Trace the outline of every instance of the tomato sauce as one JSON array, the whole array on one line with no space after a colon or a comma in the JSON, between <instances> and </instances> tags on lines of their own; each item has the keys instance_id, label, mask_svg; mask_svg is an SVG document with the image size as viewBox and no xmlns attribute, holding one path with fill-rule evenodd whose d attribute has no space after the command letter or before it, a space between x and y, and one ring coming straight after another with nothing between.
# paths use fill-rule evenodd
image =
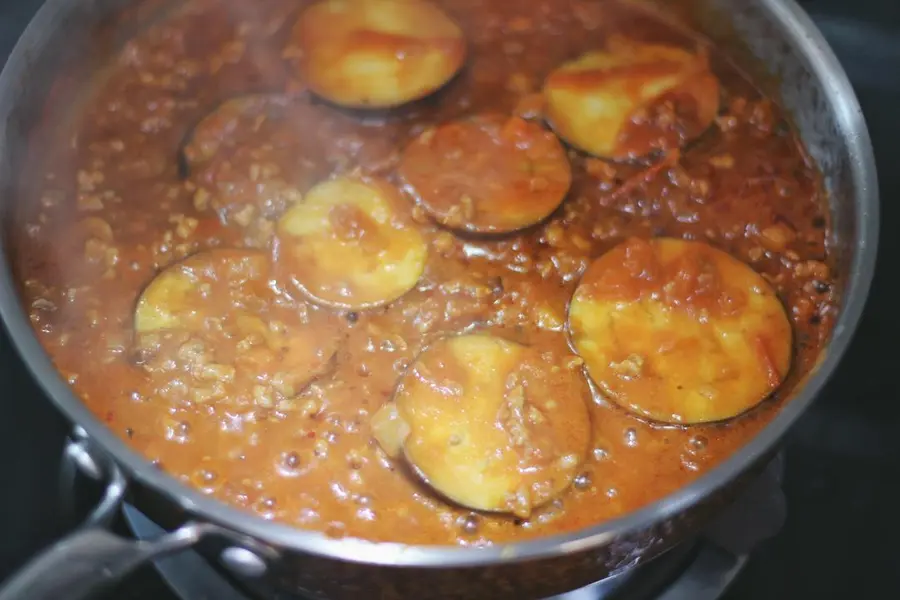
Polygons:
<instances>
[{"instance_id":1,"label":"tomato sauce","mask_svg":"<svg viewBox=\"0 0 900 600\"><path fill-rule=\"evenodd\" d=\"M74 391L108 426L161 469L218 499L268 518L333 535L424 544L482 545L570 531L624 514L688 484L751 439L778 411L794 383L810 369L826 342L836 313L833 279L827 252L827 209L819 177L777 104L755 87L715 48L705 49L710 71L719 81L719 108L712 125L690 139L671 134L676 120L697 112L670 94L642 108L623 133L627 148L653 148L626 161L585 154L559 140L571 172L549 177L554 188L522 191L532 193L539 204L532 222L507 227L502 214L458 228L477 212L478 195L497 181L520 184L509 155L487 159L475 173L458 172L459 185L471 190L476 212L467 214L462 198L450 198L436 168L463 169L464 160L448 151L409 157L428 181L402 176L403 152L426 134L483 114L528 120L528 127L554 132L541 117L543 80L562 64L619 36L696 51L697 42L652 17L607 0L433 0L459 26L467 44L464 66L435 93L388 109L343 108L316 95L297 54L294 23L310 3L266 1L190 0L149 24L122 48L98 80L70 129L57 133L59 151L40 165L41 189L28 219L27 239L16 254L23 297L36 332ZM775 368L768 369L779 390L756 407L727 421L697 425L662 424L639 416L596 393L589 397L590 441L569 486L545 504L517 514L474 510L450 500L424 483L403 460L390 457L373 437L371 417L392 400L398 383L421 351L447 335L483 330L527 346L577 358L569 345L568 305L589 264L627 238L672 237L709 243L761 273L784 307L794 333L790 373L784 382ZM333 177L379 180L400 190L387 216L364 204L323 219L322 249L364 241L366 257L388 244L408 242L382 232L415 228L428 255L401 296L376 298L356 310L308 296L283 272L286 239L278 220L317 184ZM277 268L263 271L263 291L246 272L225 269L185 275L191 298L167 291L154 307L179 305L182 339L135 329L135 307L158 273L199 252L228 248L260 253ZM291 354L292 332L319 326L322 355ZM677 302L712 304L703 291L679 289ZM515 197L501 195L495 210L516 211ZM236 98L269 97L210 114ZM239 316L259 319L262 329L238 327ZM257 360L230 367L245 349ZM404 247L391 248L384 260L399 260ZM309 377L288 371L296 357ZM431 195L418 202L408 183ZM704 274L688 270L690 288Z\"/></svg>"}]
</instances>

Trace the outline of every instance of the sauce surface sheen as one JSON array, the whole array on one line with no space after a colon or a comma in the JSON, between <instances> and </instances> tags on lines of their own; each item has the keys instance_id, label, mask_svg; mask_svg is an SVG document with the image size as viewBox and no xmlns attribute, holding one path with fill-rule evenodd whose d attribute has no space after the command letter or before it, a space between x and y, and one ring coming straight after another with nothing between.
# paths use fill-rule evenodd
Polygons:
<instances>
[{"instance_id":1,"label":"sauce surface sheen","mask_svg":"<svg viewBox=\"0 0 900 600\"><path fill-rule=\"evenodd\" d=\"M338 108L311 94L290 50L294 24L309 2L193 0L163 15L129 40L89 92L71 129L58 132L56 151L41 161L40 188L16 261L23 296L41 341L77 394L109 427L160 468L223 501L273 519L334 535L411 543L478 545L568 532L624 514L683 486L741 447L772 418L792 385L809 370L829 337L836 312L834 275L828 268L826 241L829 220L818 176L780 110L713 47L708 62L720 85L720 112L709 129L682 147L628 161L606 161L564 145L571 171L568 194L556 210L542 204L527 227L509 232L502 214L484 217L503 231L484 235L439 224L445 206L419 207L402 174L403 150L437 128L484 114L521 118L552 131L540 118L543 83L558 66L600 48L613 36L693 50L697 42L615 2L434 0L466 36L465 66L434 95L389 110L357 111ZM794 334L791 369L774 398L729 421L681 427L646 421L597 394L587 404L590 417L589 446L569 489L523 516L491 512L475 513L434 492L374 441L370 418L392 400L398 382L423 349L450 335L483 330L531 349L572 355L567 325L569 303L589 264L627 239L663 236L700 241L727 252L765 278L784 306ZM384 215L343 204L327 216L329 243L386 249L389 228L415 227L409 252L428 246L416 286L398 285L358 300L323 304L279 274L289 264L291 239L277 220L317 183L339 176L386 182L402 190ZM250 274L188 263L170 291L160 290L153 302L184 304L178 323L194 323L178 335L200 336L208 347L135 329L135 307L155 275L197 253L217 248L244 249L243 265L268 252L275 259ZM234 374L211 367L208 356L237 356L246 348L276 357L272 368L240 367ZM648 106L626 132L628 149L660 147L641 139L673 104ZM278 102L232 103L218 119L203 119L235 97L280 93ZM714 303L691 287L669 298L675 305ZM305 336L316 337L315 352L290 345ZM634 298L651 291L650 284L618 292ZM278 370L309 364L308 378ZM213 287L184 292L205 277ZM511 210L506 197L488 207Z\"/></svg>"}]
</instances>

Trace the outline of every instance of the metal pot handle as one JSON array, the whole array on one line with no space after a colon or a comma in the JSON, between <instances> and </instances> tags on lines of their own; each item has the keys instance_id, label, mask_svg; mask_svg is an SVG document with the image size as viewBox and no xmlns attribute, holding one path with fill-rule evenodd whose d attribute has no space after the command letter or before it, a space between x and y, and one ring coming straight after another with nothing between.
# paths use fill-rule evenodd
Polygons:
<instances>
[{"instance_id":1,"label":"metal pot handle","mask_svg":"<svg viewBox=\"0 0 900 600\"><path fill-rule=\"evenodd\" d=\"M190 548L209 534L223 537L256 555L272 559L276 556L273 550L233 532L212 524L189 522L171 533L167 533L152 541L135 541L118 536L104 529L123 502L127 489L127 481L116 464L92 449L89 438L77 427L72 438L65 448L65 457L90 478L108 481L103 497L81 527L41 553L7 581L0 590L0 600L85 600L125 578L136 569L152 560Z\"/></svg>"},{"instance_id":2,"label":"metal pot handle","mask_svg":"<svg viewBox=\"0 0 900 600\"><path fill-rule=\"evenodd\" d=\"M12 577L0 591L0 600L84 600L124 578L137 568L154 559L189 548L211 531L202 524L190 523L151 542L139 542L125 539L98 527L81 530L71 534L43 552Z\"/></svg>"}]
</instances>

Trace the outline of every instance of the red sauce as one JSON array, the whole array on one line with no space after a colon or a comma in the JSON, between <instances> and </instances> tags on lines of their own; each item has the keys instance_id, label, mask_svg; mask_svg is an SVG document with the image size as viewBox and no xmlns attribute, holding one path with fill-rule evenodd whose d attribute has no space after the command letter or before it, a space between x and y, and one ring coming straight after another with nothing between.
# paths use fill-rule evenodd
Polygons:
<instances>
[{"instance_id":1,"label":"red sauce","mask_svg":"<svg viewBox=\"0 0 900 600\"><path fill-rule=\"evenodd\" d=\"M400 219L420 229L428 244L428 261L416 287L394 302L370 310L344 311L316 305L274 277L267 280L263 291L209 294L197 309L209 315L234 315L238 308L266 318L279 311L326 323L337 340L334 355L307 383L234 376L225 395L209 401L190 400L198 378L197 365L158 345L156 370L140 359L133 315L138 297L159 271L203 249L254 248L270 254L278 216L317 182L334 174L377 175L399 186L400 155L426 130L484 113L511 115L537 95L544 78L560 64L599 46L612 34L693 48L693 42L649 18L609 1L549 0L538 2L435 1L463 30L468 46L465 68L434 96L382 113L347 113L310 95L289 56L282 56L295 21L308 2L193 0L140 31L112 61L107 76L94 86L72 129L58 132L59 153L41 164L42 188L16 267L35 330L57 366L84 402L130 445L171 474L230 504L301 527L369 539L435 544L483 544L570 531L626 513L683 486L745 444L774 416L794 382L810 369L831 331L835 308L826 248L826 210L818 177L779 109L713 48L708 60L721 85L721 111L712 127L679 151L630 163L606 162L570 149L571 184L562 205L545 220L523 230L489 238L460 236L437 224L408 196ZM589 403L591 438L576 484L526 518L483 512L472 527L471 511L446 501L386 455L372 438L369 418L391 398L400 377L427 343L475 326L539 347L546 335L564 345L567 304L589 263L626 238L662 235L704 241L749 264L769 281L786 307L796 339L791 373L774 398L730 422L682 428L652 424L598 397ZM212 159L189 161L187 177L178 166L183 144L203 117L234 96L290 90L253 130L254 119L225 118L208 126L229 141ZM354 214L337 212L330 217L348 238L367 238L371 225ZM702 274L684 271L679 299L706 294L695 285ZM652 120L666 112L650 110L640 118ZM225 130L240 127L239 140Z\"/></svg>"}]
</instances>

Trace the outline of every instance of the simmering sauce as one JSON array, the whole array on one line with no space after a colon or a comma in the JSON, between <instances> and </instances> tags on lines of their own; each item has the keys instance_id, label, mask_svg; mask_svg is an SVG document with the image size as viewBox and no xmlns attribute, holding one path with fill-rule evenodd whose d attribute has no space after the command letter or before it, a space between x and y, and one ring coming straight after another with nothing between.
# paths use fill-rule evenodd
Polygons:
<instances>
[{"instance_id":1,"label":"simmering sauce","mask_svg":"<svg viewBox=\"0 0 900 600\"><path fill-rule=\"evenodd\" d=\"M610 1L364 0L288 1L189 0L148 24L118 52L39 171L42 187L16 259L22 294L42 343L77 394L103 422L161 469L214 497L262 516L331 535L412 543L480 545L571 531L626 513L685 485L747 442L770 420L797 379L809 370L830 334L836 307L825 242L828 219L818 176L780 110L714 48L635 9ZM341 35L322 36L321 22Z\"/></svg>"}]
</instances>

